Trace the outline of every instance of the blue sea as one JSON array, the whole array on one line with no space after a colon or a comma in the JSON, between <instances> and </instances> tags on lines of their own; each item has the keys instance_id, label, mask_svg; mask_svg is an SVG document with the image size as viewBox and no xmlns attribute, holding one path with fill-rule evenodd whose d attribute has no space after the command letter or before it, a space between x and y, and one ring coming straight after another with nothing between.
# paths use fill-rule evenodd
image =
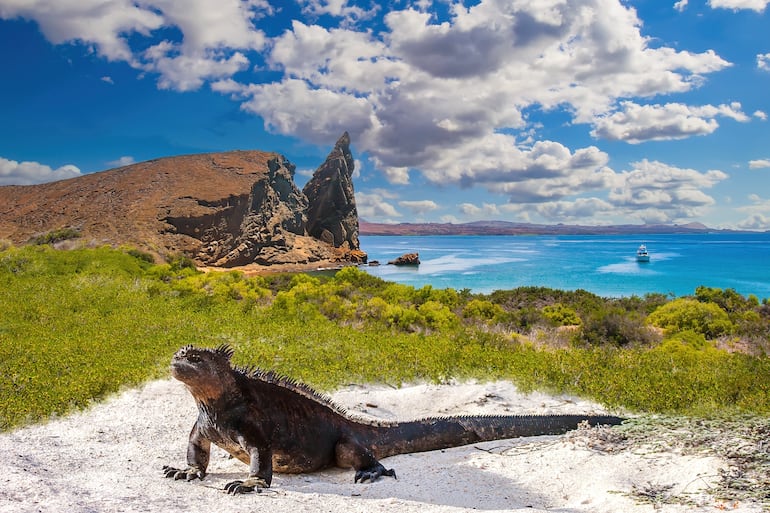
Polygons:
<instances>
[{"instance_id":1,"label":"blue sea","mask_svg":"<svg viewBox=\"0 0 770 513\"><path fill-rule=\"evenodd\" d=\"M369 260L379 260L382 265L378 267L363 267L367 272L387 280L419 287L429 284L436 288L468 289L482 293L525 286L541 286L565 290L583 289L604 297L615 297L661 293L677 296L692 294L698 286L731 288L744 295L755 294L759 299L770 298L770 233L732 234L714 233L710 234L664 235L480 236L360 236L361 248L368 253ZM419 252L421 263L420 267L398 267L384 264L407 252ZM635 254L639 244L646 244L651 256L650 263L638 263Z\"/></svg>"}]
</instances>

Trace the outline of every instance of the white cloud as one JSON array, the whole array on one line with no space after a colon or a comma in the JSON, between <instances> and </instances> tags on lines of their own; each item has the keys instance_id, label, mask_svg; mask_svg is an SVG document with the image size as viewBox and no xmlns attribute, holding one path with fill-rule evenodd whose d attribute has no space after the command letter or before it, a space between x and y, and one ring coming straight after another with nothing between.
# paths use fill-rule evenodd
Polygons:
<instances>
[{"instance_id":1,"label":"white cloud","mask_svg":"<svg viewBox=\"0 0 770 513\"><path fill-rule=\"evenodd\" d=\"M306 140L319 144L325 144L337 138L346 130L354 134L367 130L371 124L372 107L365 99L327 89L310 88L307 82L295 79L289 79L279 83L269 83L251 86L247 92L251 97L241 108L261 115L269 128L280 133L293 134Z\"/></svg>"},{"instance_id":2,"label":"white cloud","mask_svg":"<svg viewBox=\"0 0 770 513\"><path fill-rule=\"evenodd\" d=\"M747 218L738 223L737 227L742 229L751 230L770 230L770 199L765 199L756 194L751 194L748 198L751 204L739 207L735 210L748 214Z\"/></svg>"},{"instance_id":3,"label":"white cloud","mask_svg":"<svg viewBox=\"0 0 770 513\"><path fill-rule=\"evenodd\" d=\"M101 0L28 0L10 3L6 2L0 9L0 17L11 18L20 17L36 21L46 38L54 44L69 42L80 42L93 47L97 53L113 61L134 62L134 57L125 36L132 33L147 36L151 32L162 27L166 23L162 15L131 0L114 0L108 3Z\"/></svg>"},{"instance_id":4,"label":"white cloud","mask_svg":"<svg viewBox=\"0 0 770 513\"><path fill-rule=\"evenodd\" d=\"M54 44L69 42L80 43L90 47L99 55L113 61L125 61L134 68L159 74L159 85L163 88L182 90L196 89L206 80L228 78L249 64L242 52L264 48L265 34L254 26L254 21L272 10L266 0L143 0L139 2L128 0L29 0L0 6L0 18L19 17L36 21L46 38ZM164 40L144 51L136 51L128 44L131 37L148 42L160 28L178 28L182 36L180 41Z\"/></svg>"},{"instance_id":5,"label":"white cloud","mask_svg":"<svg viewBox=\"0 0 770 513\"><path fill-rule=\"evenodd\" d=\"M741 221L736 225L738 229L747 230L765 231L770 230L770 217L766 216L762 214L753 214L745 219Z\"/></svg>"},{"instance_id":6,"label":"white cloud","mask_svg":"<svg viewBox=\"0 0 770 513\"><path fill-rule=\"evenodd\" d=\"M749 163L749 168L752 169L759 169L770 168L770 159L760 159L756 160L751 160Z\"/></svg>"},{"instance_id":7,"label":"white cloud","mask_svg":"<svg viewBox=\"0 0 770 513\"><path fill-rule=\"evenodd\" d=\"M131 156L122 156L115 160L107 162L108 165L115 167L121 167L131 165L135 163L135 159Z\"/></svg>"},{"instance_id":8,"label":"white cloud","mask_svg":"<svg viewBox=\"0 0 770 513\"><path fill-rule=\"evenodd\" d=\"M500 211L496 204L484 203L480 207L471 203L463 203L457 206L459 210L465 218L485 219L494 218L500 216Z\"/></svg>"},{"instance_id":9,"label":"white cloud","mask_svg":"<svg viewBox=\"0 0 770 513\"><path fill-rule=\"evenodd\" d=\"M758 69L765 71L770 71L770 53L764 54L757 54L757 65Z\"/></svg>"},{"instance_id":10,"label":"white cloud","mask_svg":"<svg viewBox=\"0 0 770 513\"><path fill-rule=\"evenodd\" d=\"M710 188L729 177L720 170L711 170L703 173L693 169L680 168L656 161L644 160L633 164L633 169L617 175L617 182L608 195L608 201L616 207L626 209L648 222L668 222L700 216L706 207L713 205L716 200L704 193L702 189Z\"/></svg>"},{"instance_id":11,"label":"white cloud","mask_svg":"<svg viewBox=\"0 0 770 513\"><path fill-rule=\"evenodd\" d=\"M475 185L483 186L491 192L508 196L511 201L526 203L553 200L587 191L605 188L612 183L613 171L606 167L608 156L595 147L582 148L573 152L559 143L548 141L539 141L530 148L518 148L513 137L502 134L494 134L477 140L472 150L468 148L446 148L433 154L422 167L422 173L431 182L442 185L453 184L468 187Z\"/></svg>"},{"instance_id":12,"label":"white cloud","mask_svg":"<svg viewBox=\"0 0 770 513\"><path fill-rule=\"evenodd\" d=\"M379 190L368 192L360 191L356 192L356 208L359 216L363 219L375 219L379 222L383 222L384 217L386 222L402 216L388 200L394 198L391 194L385 191Z\"/></svg>"},{"instance_id":13,"label":"white cloud","mask_svg":"<svg viewBox=\"0 0 770 513\"><path fill-rule=\"evenodd\" d=\"M243 87L244 108L263 117L269 130L324 144L348 129L361 152L365 152L392 183L408 183L410 172L422 172L431 182L439 184L481 185L516 200L536 197L549 202L581 190L603 187L612 171L604 168L608 157L594 147L572 149L547 141L535 143L508 134L527 133L529 126L521 111L526 108L565 109L576 123L589 123L598 116L609 115L619 99L685 92L701 84L705 75L731 66L710 49L698 54L654 43L644 35L634 9L617 0L553 0L546 2L512 2L508 0L483 0L471 7L451 4L452 19L438 23L430 13L408 8L390 11L384 18L385 30L376 32L314 26L298 22L274 41L267 59L272 69L282 74L274 83ZM735 109L706 106L717 111L713 116L739 116ZM215 87L232 92L237 88L224 81ZM330 8L332 1L305 3Z\"/></svg>"},{"instance_id":14,"label":"white cloud","mask_svg":"<svg viewBox=\"0 0 770 513\"><path fill-rule=\"evenodd\" d=\"M102 81L111 85L114 85L114 81L113 81L112 77L108 76L103 76L99 79Z\"/></svg>"},{"instance_id":15,"label":"white cloud","mask_svg":"<svg viewBox=\"0 0 770 513\"><path fill-rule=\"evenodd\" d=\"M407 200L403 201L399 201L398 205L407 209L416 215L424 214L431 211L435 210L439 208L438 204L431 200L418 200L410 201Z\"/></svg>"},{"instance_id":16,"label":"white cloud","mask_svg":"<svg viewBox=\"0 0 770 513\"><path fill-rule=\"evenodd\" d=\"M708 5L713 8L720 8L736 10L747 9L759 12L763 11L770 2L770 0L709 0Z\"/></svg>"},{"instance_id":17,"label":"white cloud","mask_svg":"<svg viewBox=\"0 0 770 513\"><path fill-rule=\"evenodd\" d=\"M35 162L20 162L0 157L0 185L31 185L49 182L76 177L81 175L80 169L73 165L65 165L58 168L54 169L49 166Z\"/></svg>"},{"instance_id":18,"label":"white cloud","mask_svg":"<svg viewBox=\"0 0 770 513\"><path fill-rule=\"evenodd\" d=\"M765 121L767 120L767 114L763 111L758 110L753 113L753 116L760 120Z\"/></svg>"},{"instance_id":19,"label":"white cloud","mask_svg":"<svg viewBox=\"0 0 770 513\"><path fill-rule=\"evenodd\" d=\"M688 0L680 0L674 3L674 9L680 12L683 12L686 8L688 4Z\"/></svg>"},{"instance_id":20,"label":"white cloud","mask_svg":"<svg viewBox=\"0 0 770 513\"><path fill-rule=\"evenodd\" d=\"M700 106L690 106L678 103L671 103L663 105L639 105L633 102L627 101L621 103L621 110L595 119L591 135L610 140L621 140L631 143L638 143L651 140L663 140L680 139L696 135L706 135L714 132L719 125L715 118L718 116L727 117L740 122L747 122L750 118L741 111L741 105L737 103L715 106L710 105Z\"/></svg>"},{"instance_id":21,"label":"white cloud","mask_svg":"<svg viewBox=\"0 0 770 513\"><path fill-rule=\"evenodd\" d=\"M372 7L368 10L356 5L352 5L348 0L297 0L301 6L304 14L315 16L328 15L345 18L349 24L370 18L375 14L379 7L377 3L372 2Z\"/></svg>"}]
</instances>

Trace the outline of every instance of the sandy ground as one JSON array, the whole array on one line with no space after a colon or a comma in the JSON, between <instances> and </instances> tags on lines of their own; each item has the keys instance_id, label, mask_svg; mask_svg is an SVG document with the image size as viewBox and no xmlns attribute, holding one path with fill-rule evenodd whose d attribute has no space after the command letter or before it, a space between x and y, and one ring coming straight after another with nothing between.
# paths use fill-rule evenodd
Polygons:
<instances>
[{"instance_id":1,"label":"sandy ground","mask_svg":"<svg viewBox=\"0 0 770 513\"><path fill-rule=\"evenodd\" d=\"M598 512L702 512L721 511L760 512L756 504L723 504L707 494L724 463L717 458L627 449L609 453L590 448L591 429L562 436L546 436L485 443L455 449L387 458L384 464L397 470L398 480L386 477L374 483L354 484L351 470L332 470L301 476L275 475L272 488L259 494L229 496L221 490L226 482L246 476L246 466L214 447L207 479L190 483L162 478L162 465L184 466L187 435L197 414L192 399L180 383L165 379L122 393L79 414L0 435L0 452L5 469L0 478L0 512L221 512L410 512L521 511ZM600 413L602 408L584 401L538 394L523 395L507 382L479 384L419 385L395 389L380 387L350 387L333 394L338 403L360 413L383 418L412 418L428 415L487 413ZM687 497L691 504L642 504L629 495L634 490L673 485L669 493Z\"/></svg>"}]
</instances>

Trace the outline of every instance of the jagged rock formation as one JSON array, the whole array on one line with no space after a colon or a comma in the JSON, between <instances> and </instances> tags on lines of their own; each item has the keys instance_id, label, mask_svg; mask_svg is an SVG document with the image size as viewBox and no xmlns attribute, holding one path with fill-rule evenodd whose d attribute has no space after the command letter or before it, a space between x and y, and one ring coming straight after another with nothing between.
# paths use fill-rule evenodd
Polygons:
<instances>
[{"instance_id":1,"label":"jagged rock formation","mask_svg":"<svg viewBox=\"0 0 770 513\"><path fill-rule=\"evenodd\" d=\"M349 137L345 134L317 173L328 178L312 179L312 202L293 182L295 166L280 154L255 151L239 151L164 158L57 182L31 186L0 186L0 237L23 243L38 234L66 227L79 229L84 239L113 245L128 244L159 255L184 253L201 264L228 267L252 264L304 264L323 261L366 262L366 255L358 246L358 224L351 180L352 160L349 149ZM319 238L308 233L308 219L313 219L313 227L322 226ZM339 219L324 205L330 201ZM335 235L330 239L324 230Z\"/></svg>"},{"instance_id":2,"label":"jagged rock formation","mask_svg":"<svg viewBox=\"0 0 770 513\"><path fill-rule=\"evenodd\" d=\"M303 193L308 198L307 223L307 231L309 235L337 247L355 249L359 247L358 232L358 218L354 195L352 176L354 169L354 160L349 148L350 138L346 131L340 138L326 160L315 172L303 189Z\"/></svg>"}]
</instances>

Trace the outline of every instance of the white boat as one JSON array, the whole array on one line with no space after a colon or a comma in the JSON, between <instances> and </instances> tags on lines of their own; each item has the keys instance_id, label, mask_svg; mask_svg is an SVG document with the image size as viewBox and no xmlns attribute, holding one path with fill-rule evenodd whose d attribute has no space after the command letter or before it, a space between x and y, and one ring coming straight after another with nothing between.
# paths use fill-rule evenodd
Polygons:
<instances>
[{"instance_id":1,"label":"white boat","mask_svg":"<svg viewBox=\"0 0 770 513\"><path fill-rule=\"evenodd\" d=\"M636 258L637 262L649 262L650 260L650 256L648 251L646 247L647 246L643 244L641 245L640 245L637 251Z\"/></svg>"}]
</instances>

